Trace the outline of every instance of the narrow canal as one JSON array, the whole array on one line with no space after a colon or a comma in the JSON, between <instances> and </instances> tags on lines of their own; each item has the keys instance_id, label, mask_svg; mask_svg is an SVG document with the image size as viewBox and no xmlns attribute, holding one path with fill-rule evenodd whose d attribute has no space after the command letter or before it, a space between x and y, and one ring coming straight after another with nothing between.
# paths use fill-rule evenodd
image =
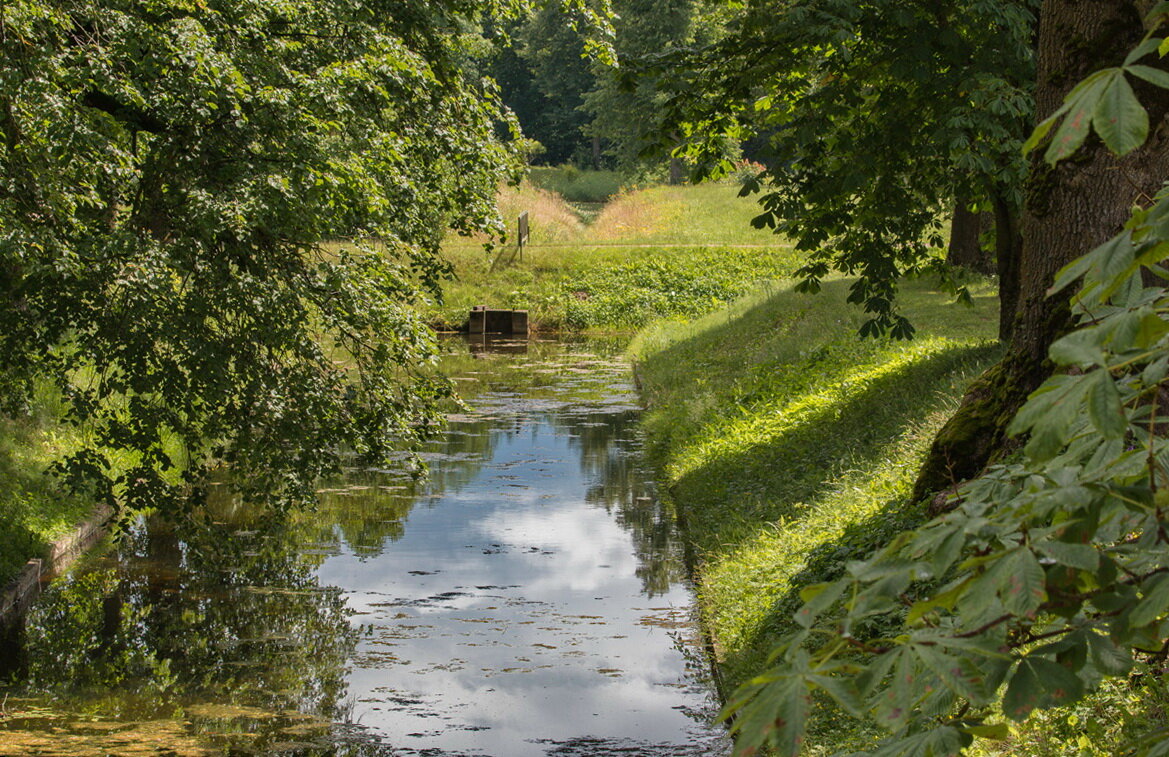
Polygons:
<instances>
[{"instance_id":1,"label":"narrow canal","mask_svg":"<svg viewBox=\"0 0 1169 757\"><path fill-rule=\"evenodd\" d=\"M425 453L432 475L422 484L398 470L360 470L322 486L320 510L281 517L259 516L216 490L205 513L178 527L147 519L117 546L109 545L48 591L30 615L20 644L1 650L10 680L0 690L0 754L219 755L223 754L484 756L717 755L727 751L722 731L709 723L716 706L708 683L675 523L659 502L639 452L637 406L628 368L599 345L505 342L493 347L461 341L449 345L448 369L470 406L452 417L448 433Z\"/></svg>"}]
</instances>

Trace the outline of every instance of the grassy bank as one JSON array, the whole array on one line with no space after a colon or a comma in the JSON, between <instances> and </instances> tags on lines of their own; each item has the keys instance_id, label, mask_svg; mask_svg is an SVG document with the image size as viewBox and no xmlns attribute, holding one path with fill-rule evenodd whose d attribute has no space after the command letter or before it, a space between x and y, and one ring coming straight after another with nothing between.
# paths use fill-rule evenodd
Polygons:
<instances>
[{"instance_id":1,"label":"grassy bank","mask_svg":"<svg viewBox=\"0 0 1169 757\"><path fill-rule=\"evenodd\" d=\"M646 418L651 453L662 471L695 549L701 610L714 643L726 690L731 690L765 667L766 656L777 639L789 631L799 587L835 576L845 564L919 519L919 511L905 502L915 470L933 434L954 407L966 384L997 357L995 300L990 291L981 292L970 309L922 282L908 284L902 292L907 312L920 331L912 343L856 339L862 313L844 303L847 282L834 281L817 297L802 296L783 286L687 325L663 324L642 334L632 347L648 410ZM822 721L817 737L826 745L848 730Z\"/></svg>"},{"instance_id":2,"label":"grassy bank","mask_svg":"<svg viewBox=\"0 0 1169 757\"><path fill-rule=\"evenodd\" d=\"M589 224L580 215L558 195L528 184L501 190L500 210L511 225L521 211L529 211L532 238L520 257L512 242L486 253L481 240L450 239L444 251L454 266L456 277L445 289L445 303L435 306L429 317L447 328L461 327L471 306L528 309L535 327L546 330L627 330L639 328L657 318L688 317L712 311L739 297L759 280L787 276L797 266L797 256L789 246L771 234L752 229L748 221L757 211L754 201L736 197L737 188L732 184L650 188L624 192L611 200Z\"/></svg>"},{"instance_id":3,"label":"grassy bank","mask_svg":"<svg viewBox=\"0 0 1169 757\"><path fill-rule=\"evenodd\" d=\"M44 557L50 542L68 533L73 527L91 514L95 504L84 498L65 494L59 484L44 472L50 463L73 445L72 431L56 422L56 404L46 397L36 397L34 401L34 411L15 418L0 417L0 586L7 584L30 558Z\"/></svg>"}]
</instances>

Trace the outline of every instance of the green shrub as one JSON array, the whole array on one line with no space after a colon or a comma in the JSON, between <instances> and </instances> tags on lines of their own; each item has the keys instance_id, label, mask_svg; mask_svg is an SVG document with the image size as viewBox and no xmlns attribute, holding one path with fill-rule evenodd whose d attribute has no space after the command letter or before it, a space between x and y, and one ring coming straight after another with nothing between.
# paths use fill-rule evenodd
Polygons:
<instances>
[{"instance_id":1,"label":"green shrub","mask_svg":"<svg viewBox=\"0 0 1169 757\"><path fill-rule=\"evenodd\" d=\"M624 177L619 172L598 170L582 169L570 164L557 167L532 167L529 179L533 184L542 189L558 193L570 202L595 203L603 203L620 192L624 184Z\"/></svg>"}]
</instances>

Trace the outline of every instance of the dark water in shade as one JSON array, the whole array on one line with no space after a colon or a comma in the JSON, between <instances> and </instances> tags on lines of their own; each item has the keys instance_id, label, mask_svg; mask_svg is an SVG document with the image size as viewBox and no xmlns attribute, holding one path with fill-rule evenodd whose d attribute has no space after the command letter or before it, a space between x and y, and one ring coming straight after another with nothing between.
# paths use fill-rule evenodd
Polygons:
<instances>
[{"instance_id":1,"label":"dark water in shade","mask_svg":"<svg viewBox=\"0 0 1169 757\"><path fill-rule=\"evenodd\" d=\"M319 512L263 519L227 498L214 498L207 518L180 527L146 522L122 545L98 556L47 594L29 618L23 649L4 649L10 664L19 654L23 675L0 693L0 754L284 754L293 755L715 755L727 751L720 727L708 725L715 708L693 619L678 535L639 458L636 405L627 367L594 348L553 343L505 343L490 351L459 341L446 362L472 407L452 417L448 434L427 451L432 477L422 485L395 471L356 471L323 487Z\"/></svg>"}]
</instances>

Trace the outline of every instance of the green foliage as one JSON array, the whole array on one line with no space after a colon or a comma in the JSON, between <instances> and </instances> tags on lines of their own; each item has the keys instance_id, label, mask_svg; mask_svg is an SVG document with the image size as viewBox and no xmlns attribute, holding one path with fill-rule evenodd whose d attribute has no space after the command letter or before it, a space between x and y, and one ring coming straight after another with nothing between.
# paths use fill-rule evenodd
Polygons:
<instances>
[{"instance_id":1,"label":"green foliage","mask_svg":"<svg viewBox=\"0 0 1169 757\"><path fill-rule=\"evenodd\" d=\"M532 14L504 28L512 44L498 44L488 69L500 86L502 100L516 115L526 137L537 140L545 150L533 157L537 162L555 165L571 161L584 165L591 162L588 141L583 131L589 117L582 109L584 94L595 86L596 78L586 51L596 40L596 23L581 23L580 13L589 3L548 2L540 4Z\"/></svg>"},{"instance_id":2,"label":"green foliage","mask_svg":"<svg viewBox=\"0 0 1169 757\"><path fill-rule=\"evenodd\" d=\"M956 195L1000 200L1008 207L1017 207L1025 168L1018 149L1030 122L1035 2L978 1L935 5L887 0L842 3L835 0L806 0L796 3L760 2L748 4L727 38L686 53L664 54L649 67L675 67L662 142L675 145L680 134L686 156L704 173L720 174L730 169L722 142L728 138L765 143L749 156L761 159L768 171L744 186L744 194L762 192L756 225L783 234L810 256L800 271L809 292L832 270L857 276L850 298L870 315L865 332L909 336L913 331L896 307L896 282L901 274L934 267L941 242L940 223Z\"/></svg>"},{"instance_id":3,"label":"green foliage","mask_svg":"<svg viewBox=\"0 0 1169 757\"><path fill-rule=\"evenodd\" d=\"M413 308L447 271L436 253L445 231L490 229L495 186L513 160L495 134L504 117L492 86L469 74L475 24L482 13L510 13L508 2L220 2L94 0L70 4L25 0L4 4L0 42L0 375L19 389L41 376L59 387L69 421L84 432L84 445L57 467L62 476L114 505L164 504L211 466L231 465L241 486L272 501L311 494L311 481L334 466L342 446L374 460L420 436L436 419L431 402L447 390L427 372L434 345ZM322 243L337 238L364 240L340 252ZM114 458L129 455L121 473Z\"/></svg>"},{"instance_id":4,"label":"green foliage","mask_svg":"<svg viewBox=\"0 0 1169 757\"><path fill-rule=\"evenodd\" d=\"M623 175L615 171L580 169L573 165L567 164L556 167L533 167L529 174L530 181L539 188L557 193L569 202L600 203L606 202L621 191L625 182Z\"/></svg>"},{"instance_id":5,"label":"green foliage","mask_svg":"<svg viewBox=\"0 0 1169 757\"><path fill-rule=\"evenodd\" d=\"M1024 151L1031 151L1044 141L1058 123L1044 156L1047 162L1054 164L1073 155L1082 145L1090 132L1094 130L1109 149L1117 155L1125 155L1145 143L1148 134L1149 118L1133 90L1128 77L1142 79L1156 86L1169 88L1169 72L1136 62L1158 50L1161 40L1149 38L1132 52L1121 66L1098 71L1079 83L1069 94L1061 106L1038 126L1024 145Z\"/></svg>"},{"instance_id":6,"label":"green foliage","mask_svg":"<svg viewBox=\"0 0 1169 757\"><path fill-rule=\"evenodd\" d=\"M143 625L153 609L148 606L128 606L118 614L115 628L107 628L105 599L118 588L118 575L113 568L70 577L49 600L35 610L29 642L34 650L43 651L30 671L30 687L48 689L65 680L75 687L107 686L128 680L139 682L138 693L148 696L157 695L174 684L174 678L170 671L170 661L142 644L119 644L111 654L99 654L103 648L111 647L109 636L130 634Z\"/></svg>"},{"instance_id":7,"label":"green foliage","mask_svg":"<svg viewBox=\"0 0 1169 757\"><path fill-rule=\"evenodd\" d=\"M980 738L1003 738L1010 730L999 718L1024 722L1036 712L1075 705L1109 679L1122 679L1137 669L1160 689L1169 623L1169 536L1164 528L1169 478L1169 444L1165 436L1164 384L1169 368L1169 288L1144 284L1167 276L1161 264L1169 252L1169 189L1135 211L1125 231L1067 266L1056 278L1053 294L1080 285L1072 301L1078 327L1052 345L1049 358L1061 369L1031 395L1010 428L1028 440L1018 457L995 466L954 493L952 511L898 537L865 559L849 563L845 577L804 591L800 626L774 650L778 665L738 695L727 711L746 713L736 724L741 754L768 743L791 755L765 728L753 727L752 713L781 711L795 696L818 690L849 713L888 732L873 753L887 755L950 753ZM1095 75L1069 95L1047 156L1052 162L1072 154L1092 123L1106 145L1129 150L1142 119L1134 117L1123 79L1135 60L1165 44L1151 33L1123 67ZM1162 711L1158 719L1127 730L1123 751L1136 755L1163 754L1169 731ZM1047 122L1030 144L1037 147L1053 128ZM1169 84L1169 77L1149 77L1155 85Z\"/></svg>"},{"instance_id":8,"label":"green foliage","mask_svg":"<svg viewBox=\"0 0 1169 757\"><path fill-rule=\"evenodd\" d=\"M654 77L626 75L637 68L628 63L682 44L691 36L697 2L693 0L616 0L614 8L615 51L619 65L597 71L595 86L584 96L584 106L592 117L586 131L603 141L606 153L614 158L618 166L627 173L636 174L655 164L660 168L663 155L645 156L662 115L664 97Z\"/></svg>"}]
</instances>

